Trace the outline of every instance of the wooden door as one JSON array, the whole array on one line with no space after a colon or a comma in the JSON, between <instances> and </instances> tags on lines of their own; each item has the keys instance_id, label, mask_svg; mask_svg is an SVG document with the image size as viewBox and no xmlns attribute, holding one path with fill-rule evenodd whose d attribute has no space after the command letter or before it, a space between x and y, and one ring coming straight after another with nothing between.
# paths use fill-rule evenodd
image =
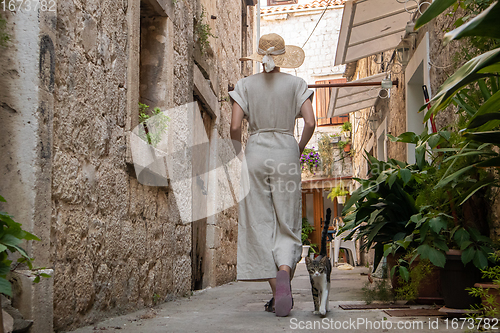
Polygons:
<instances>
[{"instance_id":1,"label":"wooden door","mask_svg":"<svg viewBox=\"0 0 500 333\"><path fill-rule=\"evenodd\" d=\"M309 235L309 240L310 238L312 244L316 245L316 249L320 251L321 235L323 225L322 222L324 218L323 210L324 210L322 189L314 189L310 190L303 191L303 216L307 216L309 211L309 215L308 222L314 227L314 231ZM312 204L312 208L307 206ZM311 213L312 215L312 222L311 219Z\"/></svg>"},{"instance_id":2,"label":"wooden door","mask_svg":"<svg viewBox=\"0 0 500 333\"><path fill-rule=\"evenodd\" d=\"M192 170L192 195L193 215L196 220L192 224L192 249L191 254L192 258L192 290L199 290L203 288L204 261L206 246L207 198L208 200L208 178L210 155L210 130L212 120L208 113L204 111L201 103L199 103L200 113L194 116L194 122L192 160L193 169Z\"/></svg>"}]
</instances>

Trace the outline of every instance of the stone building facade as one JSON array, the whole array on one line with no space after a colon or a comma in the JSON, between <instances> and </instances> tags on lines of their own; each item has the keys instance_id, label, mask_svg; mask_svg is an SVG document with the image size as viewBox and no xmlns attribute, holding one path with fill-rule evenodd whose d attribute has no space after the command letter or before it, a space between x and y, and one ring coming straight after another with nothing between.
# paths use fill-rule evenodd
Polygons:
<instances>
[{"instance_id":1,"label":"stone building facade","mask_svg":"<svg viewBox=\"0 0 500 333\"><path fill-rule=\"evenodd\" d=\"M382 73L388 73L393 81L399 81L398 85L389 90L389 94L381 93L374 107L351 113L350 118L353 124L353 144L357 152L354 158L354 176L364 178L367 174L367 163L362 153L366 150L380 160L395 159L412 162L414 151L405 144L391 142L387 137L387 133L396 136L408 131L420 133L424 130L423 113L419 113L418 109L425 103L422 92L422 84L426 84L430 95L436 92L439 87L461 64L452 60L460 47L460 43L453 43L443 48L440 42L446 28L452 23L451 19L441 16L422 28L411 39L408 57L409 61L407 65L402 65L393 54L396 50L391 50L364 58L348 65L345 75L349 81L363 78ZM442 128L453 123L456 117L452 109L439 113L435 119L437 128ZM412 94L418 95L414 99ZM393 59L390 63L387 59Z\"/></svg>"},{"instance_id":2,"label":"stone building facade","mask_svg":"<svg viewBox=\"0 0 500 333\"><path fill-rule=\"evenodd\" d=\"M8 200L2 207L28 230L39 236L42 241L27 244L29 253L36 258L35 264L52 270L52 277L35 286L25 279L19 296L13 300L25 316L35 321L33 332L61 331L89 324L108 316L129 311L188 294L191 290L220 285L236 278L237 208L220 209L222 199L230 195L230 186L219 177L209 176L202 180L206 195L200 203L215 213L193 223L185 223L181 216L199 203L194 195L196 180L181 191L181 202L172 186L147 186L138 179L132 156L130 132L139 124L138 102L165 110L195 102L200 111L193 116L202 123L207 140L202 156L192 153L188 157L188 169L201 160L210 168L231 153L222 143L228 138L231 110L227 92L239 79L252 73L251 64L243 64L237 60L254 48L254 1L204 0L159 0L91 1L51 1L48 8L37 10L19 9L4 13L11 42L0 54L0 117L2 125L0 151L5 158L1 163L0 193ZM169 130L179 146L193 141L192 119L184 115L170 120ZM209 44L202 46L205 36Z\"/></svg>"}]
</instances>

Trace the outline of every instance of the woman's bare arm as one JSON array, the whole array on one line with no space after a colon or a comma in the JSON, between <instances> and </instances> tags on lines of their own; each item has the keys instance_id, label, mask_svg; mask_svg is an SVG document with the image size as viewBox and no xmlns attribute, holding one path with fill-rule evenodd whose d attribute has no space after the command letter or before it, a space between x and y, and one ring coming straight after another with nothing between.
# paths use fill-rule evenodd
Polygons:
<instances>
[{"instance_id":1,"label":"woman's bare arm","mask_svg":"<svg viewBox=\"0 0 500 333\"><path fill-rule=\"evenodd\" d=\"M230 129L230 134L232 141L234 147L237 155L241 152L241 139L242 121L244 116L244 112L238 103L234 102L232 109L232 115Z\"/></svg>"},{"instance_id":2,"label":"woman's bare arm","mask_svg":"<svg viewBox=\"0 0 500 333\"><path fill-rule=\"evenodd\" d=\"M303 117L304 122L304 126L299 144L300 153L302 153L313 134L316 125L315 118L312 106L311 100L307 99L301 107L301 113Z\"/></svg>"}]
</instances>

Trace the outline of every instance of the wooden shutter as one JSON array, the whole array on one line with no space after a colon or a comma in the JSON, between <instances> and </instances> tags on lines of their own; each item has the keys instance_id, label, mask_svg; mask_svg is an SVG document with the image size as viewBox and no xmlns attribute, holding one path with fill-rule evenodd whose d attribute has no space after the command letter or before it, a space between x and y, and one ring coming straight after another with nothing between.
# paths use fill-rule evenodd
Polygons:
<instances>
[{"instance_id":1,"label":"wooden shutter","mask_svg":"<svg viewBox=\"0 0 500 333\"><path fill-rule=\"evenodd\" d=\"M317 125L320 126L339 125L349 120L348 116L342 116L330 118L327 118L327 114L331 95L331 88L316 88L316 111ZM340 83L346 83L346 77L341 79L325 80L314 82L317 84Z\"/></svg>"},{"instance_id":2,"label":"wooden shutter","mask_svg":"<svg viewBox=\"0 0 500 333\"><path fill-rule=\"evenodd\" d=\"M298 0L267 0L267 4L268 6L279 5L293 4L297 4L298 2Z\"/></svg>"}]
</instances>

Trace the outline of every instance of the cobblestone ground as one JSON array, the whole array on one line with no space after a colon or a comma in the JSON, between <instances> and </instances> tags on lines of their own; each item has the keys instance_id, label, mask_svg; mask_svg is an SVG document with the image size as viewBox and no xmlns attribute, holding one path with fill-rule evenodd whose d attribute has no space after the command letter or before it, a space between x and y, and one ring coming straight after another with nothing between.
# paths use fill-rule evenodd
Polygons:
<instances>
[{"instance_id":1,"label":"cobblestone ground","mask_svg":"<svg viewBox=\"0 0 500 333\"><path fill-rule=\"evenodd\" d=\"M279 318L270 313L264 311L264 304L271 298L268 283L246 282L234 282L218 287L195 292L193 296L162 304L152 309L143 310L123 316L112 318L94 325L78 329L73 333L119 332L123 333L190 332L290 332L298 331L333 332L442 332L463 332L459 329L446 328L446 322L442 319L423 317L391 317L381 310L342 310L338 305L345 304L364 304L362 288L367 280L365 273L369 270L363 266L346 271L333 268L330 297L330 311L324 320L312 314L313 305L308 275L304 264L299 264L292 285L295 306L289 317Z\"/></svg>"}]
</instances>

